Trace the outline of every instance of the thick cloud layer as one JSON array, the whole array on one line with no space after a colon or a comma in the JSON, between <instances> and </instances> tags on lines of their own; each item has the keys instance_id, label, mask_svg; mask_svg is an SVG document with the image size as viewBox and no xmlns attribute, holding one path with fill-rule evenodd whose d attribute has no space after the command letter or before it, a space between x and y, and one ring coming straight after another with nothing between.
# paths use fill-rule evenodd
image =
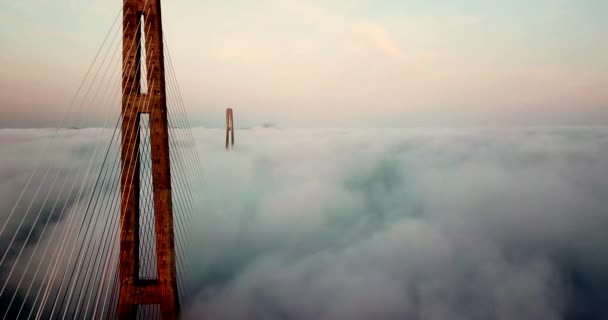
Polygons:
<instances>
[{"instance_id":1,"label":"thick cloud layer","mask_svg":"<svg viewBox=\"0 0 608 320\"><path fill-rule=\"evenodd\" d=\"M188 254L194 265L188 283L195 285L195 295L185 302L185 318L197 319L206 314L210 319L602 319L608 317L608 233L608 207L608 129L600 128L508 129L500 130L281 130L269 128L237 131L235 149L224 151L222 130L193 129L206 178L202 189L195 194L197 211L194 216L192 245ZM14 155L27 141L13 131L1 133L3 161L15 164ZM12 176L18 165L0 167L2 176ZM3 197L5 208L13 204L8 197ZM13 192L11 187L3 185L4 192Z\"/></svg>"},{"instance_id":2,"label":"thick cloud layer","mask_svg":"<svg viewBox=\"0 0 608 320\"><path fill-rule=\"evenodd\" d=\"M608 211L605 204L608 194L608 136L606 129L418 130L347 131L337 130L306 131L263 129L239 132L235 151L223 152L219 132L197 130L206 173L205 190L200 194L201 206L196 230L198 283L202 291L188 315L194 319L205 313L216 319L562 319L605 318L608 286Z\"/></svg>"}]
</instances>

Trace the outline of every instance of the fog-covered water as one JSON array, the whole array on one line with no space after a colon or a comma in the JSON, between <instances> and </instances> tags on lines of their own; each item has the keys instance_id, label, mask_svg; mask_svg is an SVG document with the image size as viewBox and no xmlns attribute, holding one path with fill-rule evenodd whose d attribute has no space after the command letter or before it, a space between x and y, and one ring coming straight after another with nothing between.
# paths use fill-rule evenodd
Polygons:
<instances>
[{"instance_id":1,"label":"fog-covered water","mask_svg":"<svg viewBox=\"0 0 608 320\"><path fill-rule=\"evenodd\" d=\"M290 129L260 128L237 131L235 149L224 150L224 130L195 128L193 132L205 179L193 195L196 211L191 226L193 231L189 253L193 271L187 280L196 290L185 306L184 317L198 319L203 313L213 319L604 319L608 317L608 164L608 128L426 129ZM35 151L48 137L49 131L25 130L0 130L0 200L6 209L13 205L25 180L42 156L43 166L70 166L82 160L96 135L93 129L71 131L63 137L63 146L41 155ZM1 222L9 211L3 210Z\"/></svg>"}]
</instances>

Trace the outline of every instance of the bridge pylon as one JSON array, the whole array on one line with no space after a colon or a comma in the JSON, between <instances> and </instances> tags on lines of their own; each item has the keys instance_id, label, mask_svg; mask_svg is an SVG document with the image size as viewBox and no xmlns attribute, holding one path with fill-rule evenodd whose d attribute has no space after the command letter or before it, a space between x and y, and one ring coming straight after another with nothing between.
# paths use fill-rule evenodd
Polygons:
<instances>
[{"instance_id":1,"label":"bridge pylon","mask_svg":"<svg viewBox=\"0 0 608 320\"><path fill-rule=\"evenodd\" d=\"M178 295L171 184L167 105L166 97L161 10L160 0L123 0L123 52L121 152L121 217L119 279L120 286L117 313L118 319L135 319L139 305L159 305L162 319L174 319L178 317L180 306ZM139 205L140 185L140 117L143 113L149 116L151 171L152 183L155 244L156 248L156 276L149 279L140 278L140 264L139 260L140 244L140 209ZM142 82L141 63L145 63L147 73L145 91ZM142 61L142 54L145 54L146 61Z\"/></svg>"},{"instance_id":2,"label":"bridge pylon","mask_svg":"<svg viewBox=\"0 0 608 320\"><path fill-rule=\"evenodd\" d=\"M230 145L229 142L233 148L234 144L234 129L233 112L232 108L228 108L226 111L226 149L228 149Z\"/></svg>"}]
</instances>

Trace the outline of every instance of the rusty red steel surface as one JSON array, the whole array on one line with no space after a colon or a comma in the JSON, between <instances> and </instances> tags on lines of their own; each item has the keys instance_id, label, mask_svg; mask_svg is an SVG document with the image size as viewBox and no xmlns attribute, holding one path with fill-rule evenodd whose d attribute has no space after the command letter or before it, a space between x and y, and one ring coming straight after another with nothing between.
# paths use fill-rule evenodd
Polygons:
<instances>
[{"instance_id":1,"label":"rusty red steel surface","mask_svg":"<svg viewBox=\"0 0 608 320\"><path fill-rule=\"evenodd\" d=\"M123 6L123 77L121 157L121 218L119 280L120 287L117 316L120 319L134 319L139 305L160 304L162 319L174 319L179 316L180 306L177 290L175 248L170 166L163 44L160 0L125 0ZM140 114L149 113L149 124L152 162L151 169L154 210L157 275L155 279L140 279L139 274L139 227L140 158L138 154L140 142L139 133ZM147 75L147 92L143 93L140 83L142 72L137 66L141 63L142 54L141 50L145 50ZM142 24L145 35L145 46L138 46L142 37Z\"/></svg>"}]
</instances>

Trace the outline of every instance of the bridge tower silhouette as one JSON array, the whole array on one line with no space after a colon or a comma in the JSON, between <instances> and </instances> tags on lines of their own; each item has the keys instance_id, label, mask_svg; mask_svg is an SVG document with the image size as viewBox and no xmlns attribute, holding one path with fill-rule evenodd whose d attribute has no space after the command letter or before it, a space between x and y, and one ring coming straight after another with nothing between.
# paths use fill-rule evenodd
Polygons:
<instances>
[{"instance_id":1,"label":"bridge tower silhouette","mask_svg":"<svg viewBox=\"0 0 608 320\"><path fill-rule=\"evenodd\" d=\"M228 149L230 145L229 143L231 143L232 147L234 146L234 129L233 112L232 108L228 108L226 111L226 149Z\"/></svg>"},{"instance_id":2,"label":"bridge tower silhouette","mask_svg":"<svg viewBox=\"0 0 608 320\"><path fill-rule=\"evenodd\" d=\"M123 9L123 74L122 78L123 94L122 101L121 154L121 224L120 241L118 319L134 319L137 315L138 306L149 305L159 305L162 319L174 319L178 317L180 306L177 285L171 183L167 104L161 11L160 0L124 0ZM142 115L147 115L149 119L150 155L152 162L151 168L156 262L156 277L140 278L140 206L139 202L140 186L140 123ZM133 68L145 62L147 75L144 80L139 68ZM145 46L132 46L131 42L141 43L143 39ZM144 87L141 81L148 81ZM147 58L143 62L142 54Z\"/></svg>"},{"instance_id":3,"label":"bridge tower silhouette","mask_svg":"<svg viewBox=\"0 0 608 320\"><path fill-rule=\"evenodd\" d=\"M15 172L14 181L21 189L10 190L6 195L15 195L14 205L0 214L0 319L135 319L174 319L180 317L180 309L188 307L198 287L190 262L192 227L196 221L193 213L202 209L196 199L196 190L204 180L203 170L168 46L162 30L161 0L123 0L116 3L115 17L89 67L53 131L40 130L45 139L33 149L35 161L26 163L29 173Z\"/></svg>"}]
</instances>

